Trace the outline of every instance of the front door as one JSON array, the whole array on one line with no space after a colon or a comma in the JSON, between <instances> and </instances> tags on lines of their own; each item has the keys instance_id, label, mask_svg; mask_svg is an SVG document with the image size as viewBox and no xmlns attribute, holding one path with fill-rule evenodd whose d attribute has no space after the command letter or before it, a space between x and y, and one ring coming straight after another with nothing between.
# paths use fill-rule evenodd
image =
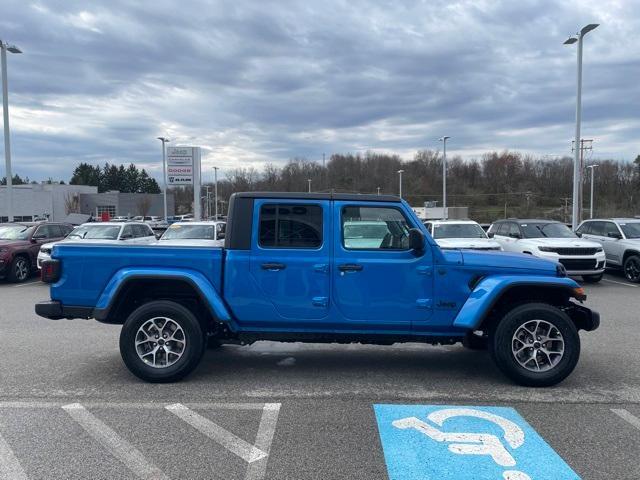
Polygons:
<instances>
[{"instance_id":1,"label":"front door","mask_svg":"<svg viewBox=\"0 0 640 480\"><path fill-rule=\"evenodd\" d=\"M332 264L332 297L337 315L341 320L345 330L409 332L413 322L425 322L432 314L432 281L433 259L429 245L425 245L425 251L419 255L408 248L408 229L417 227L397 204L361 205L350 202L334 202L334 256Z\"/></svg>"},{"instance_id":2,"label":"front door","mask_svg":"<svg viewBox=\"0 0 640 480\"><path fill-rule=\"evenodd\" d=\"M329 202L306 200L265 200L255 200L254 211L259 212L254 217L252 250L250 264L251 279L245 281L254 281L262 298L254 301L261 305L259 322L270 328L284 327L304 329L307 319L317 324L328 315L330 303L329 292L330 286L331 228Z\"/></svg>"}]
</instances>

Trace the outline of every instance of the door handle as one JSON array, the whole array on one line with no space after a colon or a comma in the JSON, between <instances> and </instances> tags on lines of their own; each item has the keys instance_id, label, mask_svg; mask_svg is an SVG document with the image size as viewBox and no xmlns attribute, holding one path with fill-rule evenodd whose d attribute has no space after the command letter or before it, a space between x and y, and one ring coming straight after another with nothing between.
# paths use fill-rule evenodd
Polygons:
<instances>
[{"instance_id":1,"label":"door handle","mask_svg":"<svg viewBox=\"0 0 640 480\"><path fill-rule=\"evenodd\" d=\"M363 266L358 264L342 264L338 266L339 271L344 272L350 272L361 271L363 270Z\"/></svg>"},{"instance_id":2,"label":"door handle","mask_svg":"<svg viewBox=\"0 0 640 480\"><path fill-rule=\"evenodd\" d=\"M263 270L274 271L284 270L286 267L286 265L282 263L264 263L260 265Z\"/></svg>"}]
</instances>

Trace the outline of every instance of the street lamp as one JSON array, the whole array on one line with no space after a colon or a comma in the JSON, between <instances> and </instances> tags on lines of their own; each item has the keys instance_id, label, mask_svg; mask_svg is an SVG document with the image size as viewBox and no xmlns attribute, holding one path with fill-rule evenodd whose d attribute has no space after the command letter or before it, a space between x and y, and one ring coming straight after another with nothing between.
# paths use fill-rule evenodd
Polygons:
<instances>
[{"instance_id":1,"label":"street lamp","mask_svg":"<svg viewBox=\"0 0 640 480\"><path fill-rule=\"evenodd\" d=\"M578 147L580 143L581 113L582 73L582 63L583 39L586 34L598 27L598 24L588 24L579 31L576 35L569 38L563 44L570 45L578 42L577 53L577 84L576 107L575 144L573 179L573 195L572 218L572 228L575 230L580 222L581 214L581 201L580 188L582 176L582 172L580 162L580 150Z\"/></svg>"},{"instance_id":2,"label":"street lamp","mask_svg":"<svg viewBox=\"0 0 640 480\"><path fill-rule=\"evenodd\" d=\"M401 169L396 172L399 174L399 196L401 200L402 198L402 175L404 171L404 170Z\"/></svg>"},{"instance_id":3,"label":"street lamp","mask_svg":"<svg viewBox=\"0 0 640 480\"><path fill-rule=\"evenodd\" d=\"M377 195L379 196L381 191L381 187L377 187Z\"/></svg>"},{"instance_id":4,"label":"street lamp","mask_svg":"<svg viewBox=\"0 0 640 480\"><path fill-rule=\"evenodd\" d=\"M308 185L308 193L311 193L311 184L312 180L311 179L307 179Z\"/></svg>"},{"instance_id":5,"label":"street lamp","mask_svg":"<svg viewBox=\"0 0 640 480\"><path fill-rule=\"evenodd\" d=\"M8 89L7 66L6 52L17 54L23 53L20 49L14 45L10 45L0 40L0 50L2 74L3 98L4 141L6 172L7 202L7 218L8 222L12 222L14 218L13 215L13 203L11 159L9 122L8 103Z\"/></svg>"},{"instance_id":6,"label":"street lamp","mask_svg":"<svg viewBox=\"0 0 640 480\"><path fill-rule=\"evenodd\" d=\"M595 169L600 165L597 164L593 164L595 165L590 165L585 168L590 169L591 169L591 174L590 195L590 218L592 219L594 215L594 173Z\"/></svg>"},{"instance_id":7,"label":"street lamp","mask_svg":"<svg viewBox=\"0 0 640 480\"><path fill-rule=\"evenodd\" d=\"M164 217L165 223L167 220L167 187L166 164L166 154L165 143L171 142L168 138L164 137L158 137L156 138L162 142L163 173L163 177L164 193L163 199L164 209Z\"/></svg>"},{"instance_id":8,"label":"street lamp","mask_svg":"<svg viewBox=\"0 0 640 480\"><path fill-rule=\"evenodd\" d=\"M213 166L214 174L214 195L215 209L214 207L215 213L215 220L218 220L218 187L217 172L219 167Z\"/></svg>"},{"instance_id":9,"label":"street lamp","mask_svg":"<svg viewBox=\"0 0 640 480\"><path fill-rule=\"evenodd\" d=\"M438 140L443 142L443 198L442 202L443 208L443 219L447 219L448 215L447 214L446 189L446 177L447 169L446 148L446 144L447 140L451 138L450 136L443 136Z\"/></svg>"}]
</instances>

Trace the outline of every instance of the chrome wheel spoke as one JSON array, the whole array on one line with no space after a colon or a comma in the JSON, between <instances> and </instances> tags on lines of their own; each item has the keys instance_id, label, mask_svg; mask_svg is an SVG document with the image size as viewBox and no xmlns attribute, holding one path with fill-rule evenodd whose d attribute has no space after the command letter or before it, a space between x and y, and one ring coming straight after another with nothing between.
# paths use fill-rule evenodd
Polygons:
<instances>
[{"instance_id":1,"label":"chrome wheel spoke","mask_svg":"<svg viewBox=\"0 0 640 480\"><path fill-rule=\"evenodd\" d=\"M538 372L542 372L550 370L556 366L561 360L564 354L564 340L561 333L556 326L545 320L529 320L520 325L516 330L512 338L512 353L517 362L524 368L530 371Z\"/></svg>"},{"instance_id":2,"label":"chrome wheel spoke","mask_svg":"<svg viewBox=\"0 0 640 480\"><path fill-rule=\"evenodd\" d=\"M135 345L136 351L140 359L145 363L155 368L165 368L171 366L181 359L187 345L186 337L182 328L176 321L166 317L155 317L148 320L139 328L135 338Z\"/></svg>"}]
</instances>

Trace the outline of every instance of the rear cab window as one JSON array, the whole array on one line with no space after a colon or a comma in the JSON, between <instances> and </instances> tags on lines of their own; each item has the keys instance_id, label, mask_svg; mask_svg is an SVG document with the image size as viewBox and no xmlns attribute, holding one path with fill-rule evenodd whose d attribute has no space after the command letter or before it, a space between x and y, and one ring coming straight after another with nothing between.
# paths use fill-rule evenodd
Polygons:
<instances>
[{"instance_id":1,"label":"rear cab window","mask_svg":"<svg viewBox=\"0 0 640 480\"><path fill-rule=\"evenodd\" d=\"M262 248L301 249L319 249L323 243L323 210L320 204L286 203L265 203L260 207L258 237L258 245Z\"/></svg>"}]
</instances>

